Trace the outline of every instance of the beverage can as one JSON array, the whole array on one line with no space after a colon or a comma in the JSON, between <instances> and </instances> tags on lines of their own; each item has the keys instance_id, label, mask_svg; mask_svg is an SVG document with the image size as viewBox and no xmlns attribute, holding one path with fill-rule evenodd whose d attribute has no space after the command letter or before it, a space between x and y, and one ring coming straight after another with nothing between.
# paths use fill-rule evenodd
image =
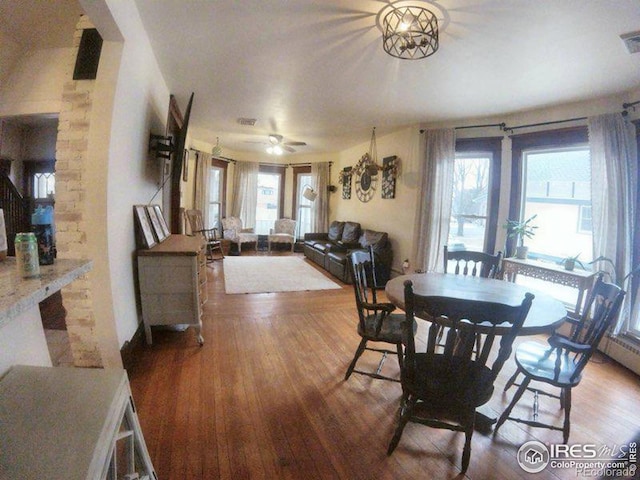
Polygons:
<instances>
[{"instance_id":1,"label":"beverage can","mask_svg":"<svg viewBox=\"0 0 640 480\"><path fill-rule=\"evenodd\" d=\"M25 233L17 233L15 239L15 250L17 267L19 275L26 278L36 277L40 275L38 248L37 242L35 234L31 232Z\"/></svg>"}]
</instances>

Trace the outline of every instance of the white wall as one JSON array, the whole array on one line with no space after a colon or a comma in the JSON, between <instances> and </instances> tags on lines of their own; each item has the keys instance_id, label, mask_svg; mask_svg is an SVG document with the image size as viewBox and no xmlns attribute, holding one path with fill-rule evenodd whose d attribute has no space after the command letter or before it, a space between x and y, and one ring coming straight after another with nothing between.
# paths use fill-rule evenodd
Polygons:
<instances>
[{"instance_id":1,"label":"white wall","mask_svg":"<svg viewBox=\"0 0 640 480\"><path fill-rule=\"evenodd\" d=\"M383 200L380 194L380 185L378 184L374 198L366 203L360 202L355 193L355 184L352 179L352 199L343 201L339 190L332 197L331 220L348 220L360 222L362 227L388 232L393 248L393 270L401 272L401 262L408 258L414 267L413 242L415 230L415 211L418 200L417 175L420 158L419 148L423 138L419 133L420 128L439 128L481 124L505 123L512 126L568 119L622 111L622 103L640 100L640 89L620 95L497 117L470 119L447 124L441 123L411 127L377 138L377 148L379 163L385 156L396 155L401 159L401 171L396 186L396 198ZM464 138L503 136L502 155L501 188L498 225L505 224L508 215L511 175L511 141L506 133L497 128L457 130L457 137ZM341 158L332 170L332 183L337 184L337 174L344 166L353 166L362 155L369 150L368 142L339 153ZM539 130L560 128L576 125L586 125L585 120L575 122L517 130L513 133L519 134ZM496 250L501 250L505 242L505 229L498 228L496 244ZM639 118L640 112L630 111L630 118Z\"/></svg>"},{"instance_id":2,"label":"white wall","mask_svg":"<svg viewBox=\"0 0 640 480\"><path fill-rule=\"evenodd\" d=\"M103 292L94 291L94 302L107 309L111 307L120 346L131 339L138 327L140 316L137 306L135 279L135 243L132 207L136 204L147 204L159 187L160 162L148 155L149 133L164 133L169 104L169 91L159 69L133 1L110 0L106 2L109 12L86 7L87 13L100 32L113 27L108 19L104 19L105 13L110 13L122 36L124 42L105 42L104 48L110 56L104 59L111 72L102 84L96 84L96 93L102 92L104 99L104 114L109 117L104 129L109 131L102 139L105 155L103 185L104 199L96 198L95 203L104 229L105 249L101 256L108 261L108 285ZM100 148L100 139L96 139L96 148ZM156 198L155 203L161 203L161 198Z\"/></svg>"},{"instance_id":3,"label":"white wall","mask_svg":"<svg viewBox=\"0 0 640 480\"><path fill-rule=\"evenodd\" d=\"M49 113L58 113L60 109L62 96L62 87L65 80L65 69L70 57L71 48L53 48L28 51L24 53L0 89L0 117Z\"/></svg>"}]
</instances>

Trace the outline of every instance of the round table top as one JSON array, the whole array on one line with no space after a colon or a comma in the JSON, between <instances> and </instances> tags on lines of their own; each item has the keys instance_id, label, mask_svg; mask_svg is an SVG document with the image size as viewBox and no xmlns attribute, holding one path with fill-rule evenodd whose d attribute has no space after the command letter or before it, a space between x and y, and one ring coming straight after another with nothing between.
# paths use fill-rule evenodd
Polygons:
<instances>
[{"instance_id":1,"label":"round table top","mask_svg":"<svg viewBox=\"0 0 640 480\"><path fill-rule=\"evenodd\" d=\"M567 315L567 309L561 302L547 294L515 283L500 280L433 272L432 273L404 275L391 279L386 285L385 290L388 300L399 308L404 309L404 281L412 280L414 293L425 296L436 296L484 301L516 306L521 304L527 291L535 295L531 308L518 335L531 335L543 333L550 333L563 323Z\"/></svg>"}]
</instances>

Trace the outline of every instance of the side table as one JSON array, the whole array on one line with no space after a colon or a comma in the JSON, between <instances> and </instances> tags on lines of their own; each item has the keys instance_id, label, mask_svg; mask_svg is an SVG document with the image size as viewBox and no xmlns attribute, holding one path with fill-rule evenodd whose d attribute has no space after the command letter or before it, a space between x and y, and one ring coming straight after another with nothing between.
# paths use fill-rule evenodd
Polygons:
<instances>
[{"instance_id":1,"label":"side table","mask_svg":"<svg viewBox=\"0 0 640 480\"><path fill-rule=\"evenodd\" d=\"M555 265L527 259L505 258L502 262L502 267L504 278L514 283L518 274L554 283L571 287L578 289L578 296L574 312L575 316L579 316L582 309L583 301L593 285L596 272L578 271L574 270L570 271Z\"/></svg>"}]
</instances>

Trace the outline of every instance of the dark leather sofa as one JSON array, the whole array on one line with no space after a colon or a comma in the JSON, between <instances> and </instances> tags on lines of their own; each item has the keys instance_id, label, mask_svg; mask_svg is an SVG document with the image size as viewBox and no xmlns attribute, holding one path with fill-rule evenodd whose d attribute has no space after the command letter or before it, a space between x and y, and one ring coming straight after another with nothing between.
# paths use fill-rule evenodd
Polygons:
<instances>
[{"instance_id":1,"label":"dark leather sofa","mask_svg":"<svg viewBox=\"0 0 640 480\"><path fill-rule=\"evenodd\" d=\"M306 233L304 239L304 252L305 256L331 273L345 283L352 283L347 261L347 254L354 249L367 249L371 246L373 247L377 286L384 286L390 277L392 257L392 249L386 232L379 232L362 228L358 222L349 222L333 221L327 233Z\"/></svg>"}]
</instances>

